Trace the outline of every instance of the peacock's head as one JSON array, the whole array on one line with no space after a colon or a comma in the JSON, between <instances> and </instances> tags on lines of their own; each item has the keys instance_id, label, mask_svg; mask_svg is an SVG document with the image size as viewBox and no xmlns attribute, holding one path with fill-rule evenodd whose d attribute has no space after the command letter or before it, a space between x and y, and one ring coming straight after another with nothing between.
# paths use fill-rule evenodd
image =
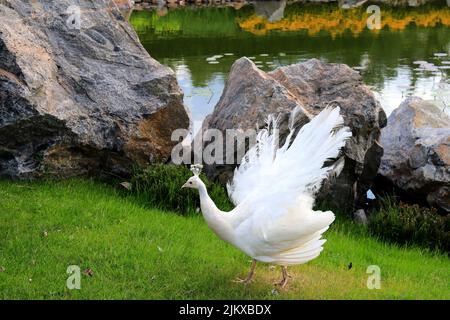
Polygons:
<instances>
[{"instance_id":1,"label":"peacock's head","mask_svg":"<svg viewBox=\"0 0 450 320\"><path fill-rule=\"evenodd\" d=\"M201 185L201 180L198 176L194 176L190 178L189 178L186 183L181 187L183 188L191 188L198 189Z\"/></svg>"},{"instance_id":2,"label":"peacock's head","mask_svg":"<svg viewBox=\"0 0 450 320\"><path fill-rule=\"evenodd\" d=\"M194 176L190 177L187 181L182 187L183 188L190 188L199 189L200 187L203 183L200 178L199 175L203 167L202 165L191 165L190 171L191 170L194 174Z\"/></svg>"}]
</instances>

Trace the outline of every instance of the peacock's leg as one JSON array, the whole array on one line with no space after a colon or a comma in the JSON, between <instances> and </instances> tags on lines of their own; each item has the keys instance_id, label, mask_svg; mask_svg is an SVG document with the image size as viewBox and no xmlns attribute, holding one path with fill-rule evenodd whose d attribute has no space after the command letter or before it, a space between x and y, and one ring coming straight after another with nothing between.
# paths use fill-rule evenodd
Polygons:
<instances>
[{"instance_id":1,"label":"peacock's leg","mask_svg":"<svg viewBox=\"0 0 450 320\"><path fill-rule=\"evenodd\" d=\"M287 270L287 266L281 266L282 272L282 279L281 281L276 283L276 285L281 286L279 287L284 288L286 285L288 281L289 276L290 277Z\"/></svg>"},{"instance_id":2,"label":"peacock's leg","mask_svg":"<svg viewBox=\"0 0 450 320\"><path fill-rule=\"evenodd\" d=\"M252 261L251 267L249 273L245 279L238 278L233 282L247 284L251 282L255 272L257 262L254 258Z\"/></svg>"}]
</instances>

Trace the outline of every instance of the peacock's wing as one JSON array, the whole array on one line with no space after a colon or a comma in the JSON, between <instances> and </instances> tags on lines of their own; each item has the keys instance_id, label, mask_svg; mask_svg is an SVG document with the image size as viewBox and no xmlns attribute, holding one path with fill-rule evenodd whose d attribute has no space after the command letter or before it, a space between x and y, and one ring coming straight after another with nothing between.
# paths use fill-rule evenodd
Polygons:
<instances>
[{"instance_id":1,"label":"peacock's wing","mask_svg":"<svg viewBox=\"0 0 450 320\"><path fill-rule=\"evenodd\" d=\"M253 237L254 241L259 241L274 246L278 245L285 246L291 245L293 241L302 237L308 238L325 228L334 218L329 214L319 215L312 211L315 191L319 189L324 179L332 172L337 169L335 164L323 166L328 159L334 159L338 158L340 151L351 136L350 128L343 126L344 122L338 107L334 108L326 108L308 123L302 127L293 141L293 130L281 148L276 148L275 135L267 131L262 134L263 148L254 147L248 151L253 161L246 163L247 167L237 169L233 181L229 187L231 197L238 204L236 211L235 228ZM263 151L256 152L255 148Z\"/></svg>"}]
</instances>

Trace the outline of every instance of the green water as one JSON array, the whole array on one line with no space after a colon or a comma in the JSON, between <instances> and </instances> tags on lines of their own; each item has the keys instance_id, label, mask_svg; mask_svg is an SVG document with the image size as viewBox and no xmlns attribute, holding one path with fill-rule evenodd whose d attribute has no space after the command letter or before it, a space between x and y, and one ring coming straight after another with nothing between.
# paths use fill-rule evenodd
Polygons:
<instances>
[{"instance_id":1,"label":"green water","mask_svg":"<svg viewBox=\"0 0 450 320\"><path fill-rule=\"evenodd\" d=\"M253 30L245 30L240 23L266 15L257 5L247 5L239 9L231 7L188 7L151 9L133 12L130 19L144 46L152 57L173 69L185 94L185 102L191 111L195 130L199 128L204 117L211 112L219 99L232 63L241 56L249 56L262 70L269 71L277 67L313 58L319 58L329 62L345 63L361 73L365 83L370 86L388 114L408 96L415 95L434 101L444 108L450 104L450 25L443 23L421 26L411 23L399 31L387 26L375 32L366 28L357 31L340 27L336 35L332 19L334 14L344 16L342 23L350 19L362 19L367 5L359 9L343 11L335 4L313 4L296 3L287 5L274 23L303 22L311 13L319 21L317 26L312 22L310 28L290 31L283 30L264 31L265 23L255 23ZM382 17L393 26L412 17L427 22L435 17L448 17L450 8L443 2L419 7L382 7ZM428 67L420 66L417 61L428 61ZM312 33L310 29L317 29L321 22L324 28Z\"/></svg>"}]
</instances>

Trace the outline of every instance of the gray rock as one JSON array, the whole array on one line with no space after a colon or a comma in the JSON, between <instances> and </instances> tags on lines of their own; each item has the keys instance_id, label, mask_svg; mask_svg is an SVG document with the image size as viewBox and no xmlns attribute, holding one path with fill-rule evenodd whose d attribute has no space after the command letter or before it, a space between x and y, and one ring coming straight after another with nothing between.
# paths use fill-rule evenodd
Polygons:
<instances>
[{"instance_id":1,"label":"gray rock","mask_svg":"<svg viewBox=\"0 0 450 320\"><path fill-rule=\"evenodd\" d=\"M170 141L172 129L189 127L189 121L182 99L182 94L173 72L150 57L140 43L136 34L115 5L109 1L66 0L58 1L42 0L36 1L0 0L0 176L19 178L32 177L47 173L64 176L105 171L125 175L133 164L144 164L167 160L174 144Z\"/></svg>"},{"instance_id":2,"label":"gray rock","mask_svg":"<svg viewBox=\"0 0 450 320\"><path fill-rule=\"evenodd\" d=\"M252 61L242 57L233 64L223 93L213 112L204 122L203 129L214 128L222 130L236 128L247 129L262 127L268 114L281 114L283 119L280 132L282 137L286 135L288 114L297 106L299 110L297 124L299 128L331 103L340 104L345 123L352 129L353 137L347 144L344 151L345 161L344 169L337 179L325 183L319 194L319 200L324 200L343 209L352 212L354 207L362 207L366 201L366 194L377 172L383 150L378 142L381 127L385 125L386 119L385 113L371 91L362 83L361 76L346 65L325 63L315 59L306 62L279 68L268 73L259 70ZM212 178L225 182L231 177L235 164L205 166L206 173ZM235 150L226 150L224 158L231 152L236 153Z\"/></svg>"},{"instance_id":3,"label":"gray rock","mask_svg":"<svg viewBox=\"0 0 450 320\"><path fill-rule=\"evenodd\" d=\"M377 189L381 190L386 189L386 184L391 184L398 193L406 199L418 202L425 202L450 213L450 119L444 112L434 105L419 98L414 97L406 100L389 116L387 125L382 131L381 141L385 151L380 166L379 173L382 178L377 184Z\"/></svg>"},{"instance_id":4,"label":"gray rock","mask_svg":"<svg viewBox=\"0 0 450 320\"><path fill-rule=\"evenodd\" d=\"M347 9L359 7L366 3L368 1L366 0L338 0L339 7L343 9Z\"/></svg>"},{"instance_id":5,"label":"gray rock","mask_svg":"<svg viewBox=\"0 0 450 320\"><path fill-rule=\"evenodd\" d=\"M259 16L265 17L270 22L276 22L281 20L284 16L284 12L286 5L286 0L282 0L280 1L263 1L255 2L253 5L255 10L255 14Z\"/></svg>"},{"instance_id":6,"label":"gray rock","mask_svg":"<svg viewBox=\"0 0 450 320\"><path fill-rule=\"evenodd\" d=\"M429 205L442 209L445 212L450 213L450 185L447 184L429 193L428 194L426 199Z\"/></svg>"},{"instance_id":7,"label":"gray rock","mask_svg":"<svg viewBox=\"0 0 450 320\"><path fill-rule=\"evenodd\" d=\"M357 223L364 225L366 225L368 224L368 220L365 212L364 209L360 209L353 213L353 220Z\"/></svg>"}]
</instances>

